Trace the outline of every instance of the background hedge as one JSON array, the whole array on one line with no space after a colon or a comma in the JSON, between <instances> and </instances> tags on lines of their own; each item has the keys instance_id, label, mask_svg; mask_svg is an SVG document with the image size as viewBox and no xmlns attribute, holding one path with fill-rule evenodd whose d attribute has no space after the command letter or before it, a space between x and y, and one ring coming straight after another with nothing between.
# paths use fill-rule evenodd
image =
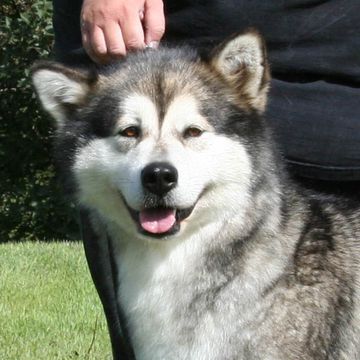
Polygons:
<instances>
[{"instance_id":1,"label":"background hedge","mask_svg":"<svg viewBox=\"0 0 360 360\"><path fill-rule=\"evenodd\" d=\"M0 5L0 174L0 242L30 240L45 240L78 238L75 209L62 194L61 189L54 176L51 154L52 122L40 108L33 92L29 77L29 68L36 59L50 57L53 42L52 23L52 6L50 0L1 0Z\"/></svg>"}]
</instances>

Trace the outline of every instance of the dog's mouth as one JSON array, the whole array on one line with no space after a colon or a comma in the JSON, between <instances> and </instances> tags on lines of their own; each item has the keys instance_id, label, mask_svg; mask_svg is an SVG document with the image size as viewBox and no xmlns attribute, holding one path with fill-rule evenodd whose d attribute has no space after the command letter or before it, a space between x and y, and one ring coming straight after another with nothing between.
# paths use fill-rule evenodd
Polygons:
<instances>
[{"instance_id":1,"label":"dog's mouth","mask_svg":"<svg viewBox=\"0 0 360 360\"><path fill-rule=\"evenodd\" d=\"M145 208L139 211L137 211L128 207L130 213L133 219L137 225L140 232L146 235L159 238L170 235L173 235L179 231L181 227L181 222L191 215L194 206L186 209L181 209L162 207Z\"/></svg>"}]
</instances>

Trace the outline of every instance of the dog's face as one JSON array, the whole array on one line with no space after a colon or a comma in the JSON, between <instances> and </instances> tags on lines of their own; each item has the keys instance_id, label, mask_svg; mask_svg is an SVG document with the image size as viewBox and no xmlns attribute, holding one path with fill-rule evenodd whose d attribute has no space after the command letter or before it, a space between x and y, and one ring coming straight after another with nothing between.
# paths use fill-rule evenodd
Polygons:
<instances>
[{"instance_id":1,"label":"dog's face","mask_svg":"<svg viewBox=\"0 0 360 360\"><path fill-rule=\"evenodd\" d=\"M193 51L168 49L139 53L131 56L119 65L105 68L94 74L73 70L53 63L40 64L34 69L33 80L43 106L57 119L58 131L57 154L73 181L77 198L84 205L95 209L108 221L118 224L124 232L139 238L167 238L178 237L194 231L205 223L228 217L234 211L238 212L239 203L245 204L254 173L251 158L247 144L259 137L259 117L265 107L268 75L261 37L255 33L248 33L232 39L216 50L208 60L201 60Z\"/></svg>"}]
</instances>

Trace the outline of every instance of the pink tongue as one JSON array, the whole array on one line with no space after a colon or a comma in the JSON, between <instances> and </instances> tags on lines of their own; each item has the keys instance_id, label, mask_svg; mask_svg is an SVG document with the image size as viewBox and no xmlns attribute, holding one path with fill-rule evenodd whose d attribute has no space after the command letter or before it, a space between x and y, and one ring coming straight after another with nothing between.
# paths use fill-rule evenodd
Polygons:
<instances>
[{"instance_id":1,"label":"pink tongue","mask_svg":"<svg viewBox=\"0 0 360 360\"><path fill-rule=\"evenodd\" d=\"M140 219L140 224L142 228L148 232L156 234L164 233L170 230L176 221L175 214L176 213L174 209L164 209L158 208L160 209L146 209L141 211L139 219Z\"/></svg>"}]
</instances>

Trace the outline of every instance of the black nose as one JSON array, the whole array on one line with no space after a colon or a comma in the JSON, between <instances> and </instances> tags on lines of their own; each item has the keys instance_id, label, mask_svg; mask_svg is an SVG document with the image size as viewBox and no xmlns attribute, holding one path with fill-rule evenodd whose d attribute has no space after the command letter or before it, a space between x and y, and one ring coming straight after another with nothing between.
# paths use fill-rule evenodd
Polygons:
<instances>
[{"instance_id":1,"label":"black nose","mask_svg":"<svg viewBox=\"0 0 360 360\"><path fill-rule=\"evenodd\" d=\"M160 196L164 195L176 186L178 178L178 173L175 167L168 163L162 162L156 162L148 164L142 171L141 176L142 183L144 187L152 193Z\"/></svg>"}]
</instances>

